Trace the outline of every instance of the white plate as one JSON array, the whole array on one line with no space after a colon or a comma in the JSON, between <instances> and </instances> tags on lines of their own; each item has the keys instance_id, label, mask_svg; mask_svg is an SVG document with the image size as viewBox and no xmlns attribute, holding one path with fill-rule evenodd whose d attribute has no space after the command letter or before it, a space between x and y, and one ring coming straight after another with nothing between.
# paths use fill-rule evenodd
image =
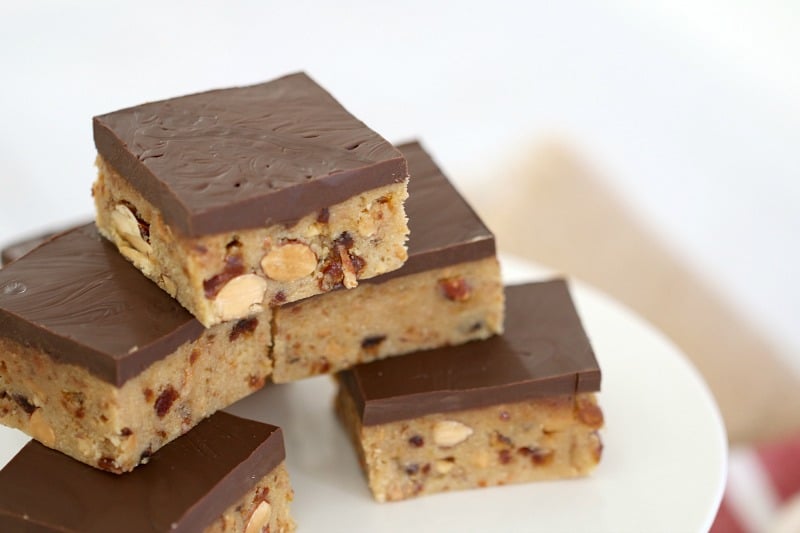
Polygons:
<instances>
[{"instance_id":1,"label":"white plate","mask_svg":"<svg viewBox=\"0 0 800 533\"><path fill-rule=\"evenodd\" d=\"M520 531L573 532L680 532L707 531L716 512L724 487L727 452L724 428L716 406L702 379L679 351L658 332L618 304L594 290L573 282L570 287L604 373L600 402L605 413L606 427L602 432L605 448L602 462L590 479L526 484L434 495L403 502L379 504L372 500L351 445L332 413L333 386L330 378L322 377L282 386L268 387L228 409L232 413L281 425L285 429L288 467L296 495L292 510L301 532L392 532L415 533ZM510 283L542 278L543 272L532 265L504 258L504 276ZM0 464L5 464L28 439L20 432L0 427Z\"/></svg>"}]
</instances>

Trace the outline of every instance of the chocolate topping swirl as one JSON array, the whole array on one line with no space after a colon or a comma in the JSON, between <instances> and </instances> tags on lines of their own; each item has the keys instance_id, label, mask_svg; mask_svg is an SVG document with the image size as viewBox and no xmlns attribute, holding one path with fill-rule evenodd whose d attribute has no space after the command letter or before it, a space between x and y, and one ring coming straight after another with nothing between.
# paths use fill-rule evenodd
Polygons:
<instances>
[{"instance_id":1,"label":"chocolate topping swirl","mask_svg":"<svg viewBox=\"0 0 800 533\"><path fill-rule=\"evenodd\" d=\"M296 221L303 216L347 199L361 192L408 179L406 160L393 146L350 114L329 94L304 73L296 73L263 84L210 91L141 105L94 117L94 138L98 153L159 210L167 223L184 235L190 237Z\"/></svg>"}]
</instances>

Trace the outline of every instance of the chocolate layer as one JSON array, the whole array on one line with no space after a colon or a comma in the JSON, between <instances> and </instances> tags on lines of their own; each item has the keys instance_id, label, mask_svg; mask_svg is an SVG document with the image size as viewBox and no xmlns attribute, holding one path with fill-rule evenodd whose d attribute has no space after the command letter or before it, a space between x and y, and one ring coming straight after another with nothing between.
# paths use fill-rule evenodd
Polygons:
<instances>
[{"instance_id":1,"label":"chocolate layer","mask_svg":"<svg viewBox=\"0 0 800 533\"><path fill-rule=\"evenodd\" d=\"M122 257L114 246L100 237L92 223L67 232L56 237L0 270L0 334L22 344L43 350L57 361L82 366L101 379L120 386L156 361L175 351L183 343L197 339L205 329L196 319Z\"/></svg>"},{"instance_id":2,"label":"chocolate layer","mask_svg":"<svg viewBox=\"0 0 800 533\"><path fill-rule=\"evenodd\" d=\"M0 531L137 532L152 531L193 532L202 531L285 459L281 428L220 412L203 421L188 433L154 453L146 464L129 473L120 476L95 469L32 440L0 472Z\"/></svg>"},{"instance_id":3,"label":"chocolate layer","mask_svg":"<svg viewBox=\"0 0 800 533\"><path fill-rule=\"evenodd\" d=\"M338 374L341 382L355 401L364 425L374 425L417 417L432 413L457 411L505 403L512 403L540 397L598 391L600 387L601 373L592 349L570 296L566 282L561 280L506 287L506 318L504 335L462 345L420 352L401 357L385 359L356 367Z\"/></svg>"},{"instance_id":4,"label":"chocolate layer","mask_svg":"<svg viewBox=\"0 0 800 533\"><path fill-rule=\"evenodd\" d=\"M181 233L190 237L296 221L304 215L343 201L363 191L405 180L408 175L406 161L393 146L350 114L329 94L304 73L296 73L266 83L212 91L149 103L94 117L94 138L98 152L152 204L160 210L166 222Z\"/></svg>"},{"instance_id":5,"label":"chocolate layer","mask_svg":"<svg viewBox=\"0 0 800 533\"><path fill-rule=\"evenodd\" d=\"M405 206L409 222L410 235L408 245L408 261L399 269L366 281L378 283L398 277L495 255L495 241L494 236L463 197L459 193L418 141L397 146L406 158L411 176L408 187L409 193Z\"/></svg>"},{"instance_id":6,"label":"chocolate layer","mask_svg":"<svg viewBox=\"0 0 800 533\"><path fill-rule=\"evenodd\" d=\"M408 186L410 195L405 205L411 231L408 247L409 258L402 268L380 276L361 281L365 283L379 283L393 278L464 262L494 256L496 252L495 238L492 233L444 174L419 142L414 141L397 146L408 162L409 170L413 177ZM50 233L44 235L12 243L0 251L4 265L26 254L54 234Z\"/></svg>"},{"instance_id":7,"label":"chocolate layer","mask_svg":"<svg viewBox=\"0 0 800 533\"><path fill-rule=\"evenodd\" d=\"M0 264L4 266L22 257L48 240L56 234L52 232L48 232L40 235L13 242L5 246L0 253Z\"/></svg>"}]
</instances>

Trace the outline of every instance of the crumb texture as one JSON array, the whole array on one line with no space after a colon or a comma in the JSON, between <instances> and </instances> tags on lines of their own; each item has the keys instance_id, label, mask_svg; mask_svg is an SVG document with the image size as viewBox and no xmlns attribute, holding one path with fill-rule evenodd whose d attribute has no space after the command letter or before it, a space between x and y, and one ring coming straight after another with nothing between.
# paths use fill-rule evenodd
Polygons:
<instances>
[{"instance_id":1,"label":"crumb texture","mask_svg":"<svg viewBox=\"0 0 800 533\"><path fill-rule=\"evenodd\" d=\"M603 424L603 415L593 394L562 396L451 413L437 413L414 419L372 426L361 425L354 403L344 388L340 386L336 401L337 412L352 438L373 495L377 501L393 501L439 492L534 481L577 477L589 474L600 461L602 449L599 431Z\"/></svg>"},{"instance_id":2,"label":"crumb texture","mask_svg":"<svg viewBox=\"0 0 800 533\"><path fill-rule=\"evenodd\" d=\"M274 312L273 340L274 382L288 382L322 373L334 372L380 358L486 338L502 332L504 296L498 261L493 257L395 278L380 284L364 283L352 291L335 291L324 296L278 308Z\"/></svg>"},{"instance_id":3,"label":"crumb texture","mask_svg":"<svg viewBox=\"0 0 800 533\"><path fill-rule=\"evenodd\" d=\"M246 396L263 386L272 369L268 353L270 338L270 313L266 312L256 317L219 325L205 331L196 341L186 343L118 388L75 365L61 363L39 350L8 339L0 339L0 422L23 431L40 442L94 467L117 473L130 471L167 443L188 431L204 418Z\"/></svg>"},{"instance_id":4,"label":"crumb texture","mask_svg":"<svg viewBox=\"0 0 800 533\"><path fill-rule=\"evenodd\" d=\"M280 463L275 469L262 479L240 500L229 507L217 521L204 530L204 533L290 533L296 531L296 525L290 514L290 505L294 496L287 470L284 463Z\"/></svg>"},{"instance_id":5,"label":"crumb texture","mask_svg":"<svg viewBox=\"0 0 800 533\"><path fill-rule=\"evenodd\" d=\"M137 191L107 162L97 157L98 177L93 186L97 226L102 235L112 241L123 255L148 277L177 300L207 327L222 322L252 316L266 307L284 304L343 287L353 289L359 281L398 269L408 259L405 243L408 232L404 203L407 197L407 182L393 183L357 194L345 201L306 215L290 225L277 224L266 227L188 238L166 224L160 212Z\"/></svg>"}]
</instances>

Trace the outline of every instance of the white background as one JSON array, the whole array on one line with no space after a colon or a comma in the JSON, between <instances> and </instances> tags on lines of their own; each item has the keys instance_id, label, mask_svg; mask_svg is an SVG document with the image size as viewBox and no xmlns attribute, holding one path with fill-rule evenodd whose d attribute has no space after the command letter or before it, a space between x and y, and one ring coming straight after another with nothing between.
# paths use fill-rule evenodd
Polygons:
<instances>
[{"instance_id":1,"label":"white background","mask_svg":"<svg viewBox=\"0 0 800 533\"><path fill-rule=\"evenodd\" d=\"M686 1L448 2L239 2L195 3L32 2L0 3L0 244L26 233L90 217L93 151L91 116L142 102L213 88L263 81L295 70L305 69L359 117L392 141L421 137L450 175L466 190L503 186L496 170L538 139L557 134L599 165L610 185L687 261L773 338L800 367L800 293L796 275L800 270L800 163L800 7L795 1Z\"/></svg>"}]
</instances>

